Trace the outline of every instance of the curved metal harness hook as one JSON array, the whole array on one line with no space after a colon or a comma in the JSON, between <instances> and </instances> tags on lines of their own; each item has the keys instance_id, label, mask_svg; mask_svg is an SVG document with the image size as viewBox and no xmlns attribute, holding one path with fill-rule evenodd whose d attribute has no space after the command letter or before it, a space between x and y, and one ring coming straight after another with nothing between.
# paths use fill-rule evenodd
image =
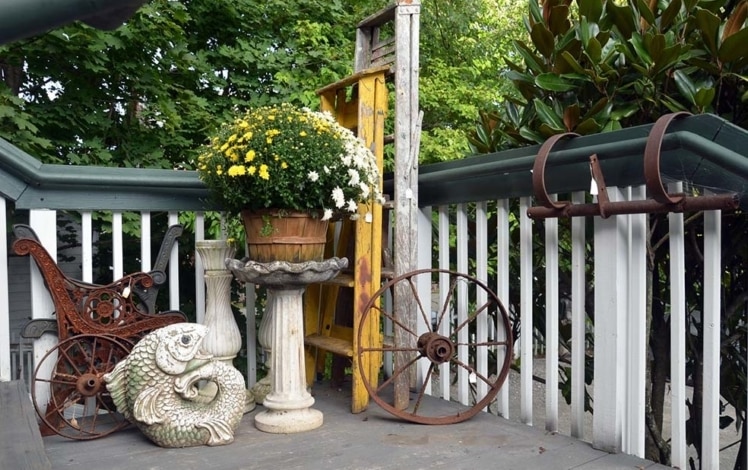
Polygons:
<instances>
[{"instance_id":1,"label":"curved metal harness hook","mask_svg":"<svg viewBox=\"0 0 748 470\"><path fill-rule=\"evenodd\" d=\"M541 146L533 166L533 190L536 200L543 205L529 208L526 214L531 218L539 219L544 218L584 216L599 216L603 218L617 214L662 213L707 210L733 210L738 208L739 202L736 193L690 197L682 193L668 194L665 190L660 172L661 148L668 125L675 119L692 115L687 112L677 112L662 116L656 121L651 130L644 149L643 164L645 185L650 198L643 200L609 202L603 175L596 153L590 156L590 169L592 174L593 184L597 187L598 199L597 203L573 204L569 201L553 202L545 189L545 166L551 149L561 138L579 136L574 133L565 133L552 136Z\"/></svg>"}]
</instances>

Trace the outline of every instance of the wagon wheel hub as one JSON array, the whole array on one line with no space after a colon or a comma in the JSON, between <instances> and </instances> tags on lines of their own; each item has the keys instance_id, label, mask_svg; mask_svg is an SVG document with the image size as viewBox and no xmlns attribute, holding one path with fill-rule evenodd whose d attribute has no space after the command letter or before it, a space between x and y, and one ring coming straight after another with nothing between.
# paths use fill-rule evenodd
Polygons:
<instances>
[{"instance_id":1,"label":"wagon wheel hub","mask_svg":"<svg viewBox=\"0 0 748 470\"><path fill-rule=\"evenodd\" d=\"M82 396L89 397L97 395L101 391L102 385L102 380L100 376L96 374L88 373L87 374L83 374L77 379L76 384L76 389Z\"/></svg>"},{"instance_id":2,"label":"wagon wheel hub","mask_svg":"<svg viewBox=\"0 0 748 470\"><path fill-rule=\"evenodd\" d=\"M417 343L421 355L425 356L433 363L437 365L442 364L449 361L454 354L455 350L455 345L450 339L435 332L429 332L420 336Z\"/></svg>"}]
</instances>

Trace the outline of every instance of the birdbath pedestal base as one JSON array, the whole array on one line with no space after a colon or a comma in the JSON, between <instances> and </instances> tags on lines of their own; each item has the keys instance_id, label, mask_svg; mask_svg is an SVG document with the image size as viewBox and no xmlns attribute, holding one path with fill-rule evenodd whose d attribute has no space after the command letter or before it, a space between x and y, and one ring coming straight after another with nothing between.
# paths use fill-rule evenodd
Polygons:
<instances>
[{"instance_id":1,"label":"birdbath pedestal base","mask_svg":"<svg viewBox=\"0 0 748 470\"><path fill-rule=\"evenodd\" d=\"M268 409L255 415L255 426L262 431L272 433L291 433L307 431L320 427L323 423L323 414L312 407L314 399L306 388L304 355L303 293L308 284L326 281L337 275L348 263L346 258L333 258L319 262L292 263L284 262L259 263L245 259L241 260L227 259L226 265L238 280L259 285L265 285L268 289L268 308L272 310L272 353L270 371L271 390L262 403Z\"/></svg>"}]
</instances>

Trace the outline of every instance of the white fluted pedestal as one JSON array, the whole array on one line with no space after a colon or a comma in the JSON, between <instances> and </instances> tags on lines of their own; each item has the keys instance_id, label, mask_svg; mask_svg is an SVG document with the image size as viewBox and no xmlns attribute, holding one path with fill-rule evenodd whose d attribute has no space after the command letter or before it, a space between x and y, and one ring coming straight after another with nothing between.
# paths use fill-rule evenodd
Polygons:
<instances>
[{"instance_id":1,"label":"white fluted pedestal","mask_svg":"<svg viewBox=\"0 0 748 470\"><path fill-rule=\"evenodd\" d=\"M226 260L233 257L236 250L234 246L226 240L198 240L196 244L196 250L203 264L206 289L206 303L204 325L208 327L208 333L203 341L203 348L217 359L232 367L234 359L242 346L241 334L234 318L231 306L231 284L233 280L233 275L225 266ZM211 381L202 385L200 393L207 400L212 399L217 392L216 384ZM246 396L245 407L245 413L254 409L255 403L252 393L248 391Z\"/></svg>"},{"instance_id":2,"label":"white fluted pedestal","mask_svg":"<svg viewBox=\"0 0 748 470\"><path fill-rule=\"evenodd\" d=\"M270 378L271 390L262 403L268 409L255 415L255 426L262 431L272 433L295 433L315 429L323 424L323 415L319 410L313 409L314 399L306 388L304 353L303 293L308 284L326 281L337 275L339 271L347 266L347 259L333 258L319 262L295 263L278 262L262 263L245 260L227 260L226 265L238 280L267 286L272 304L268 306L273 312Z\"/></svg>"}]
</instances>

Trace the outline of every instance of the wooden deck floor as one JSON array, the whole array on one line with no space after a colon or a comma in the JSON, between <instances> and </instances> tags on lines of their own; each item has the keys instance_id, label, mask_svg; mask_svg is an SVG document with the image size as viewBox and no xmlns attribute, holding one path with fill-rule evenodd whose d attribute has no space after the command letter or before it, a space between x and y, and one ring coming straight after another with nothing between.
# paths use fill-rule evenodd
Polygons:
<instances>
[{"instance_id":1,"label":"wooden deck floor","mask_svg":"<svg viewBox=\"0 0 748 470\"><path fill-rule=\"evenodd\" d=\"M438 468L461 469L654 469L666 467L625 455L611 455L594 449L587 443L482 413L463 423L443 426L420 425L397 419L372 403L368 411L357 415L349 413L350 393L319 384L315 389L315 408L324 413L324 424L318 429L304 433L281 435L263 433L254 427L253 417L262 406L245 416L237 432L235 442L228 446L166 449L155 446L133 427L93 441L74 441L56 436L44 438L44 445L53 469L122 470L141 469L209 469L213 470L264 469L431 469Z\"/></svg>"}]
</instances>

